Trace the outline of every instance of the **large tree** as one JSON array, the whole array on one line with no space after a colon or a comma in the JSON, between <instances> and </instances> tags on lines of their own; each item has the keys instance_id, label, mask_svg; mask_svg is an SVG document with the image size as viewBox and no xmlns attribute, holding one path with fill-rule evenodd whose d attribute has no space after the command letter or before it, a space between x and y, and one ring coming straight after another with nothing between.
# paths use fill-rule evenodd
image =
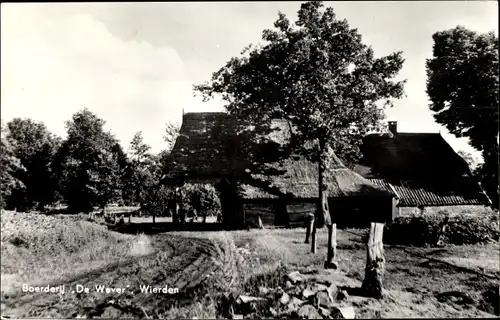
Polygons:
<instances>
[{"instance_id":1,"label":"large tree","mask_svg":"<svg viewBox=\"0 0 500 320\"><path fill-rule=\"evenodd\" d=\"M104 131L105 122L87 109L83 109L73 115L72 120L66 123L68 136L60 148L55 160L55 169L59 174L60 189L62 193L70 211L83 212L92 212L94 205L103 208L110 202L121 198L121 175L124 158L124 153L118 142L111 133Z\"/></svg>"},{"instance_id":2,"label":"large tree","mask_svg":"<svg viewBox=\"0 0 500 320\"><path fill-rule=\"evenodd\" d=\"M21 162L23 169L17 171L16 175L23 183L26 188L14 189L12 195L9 200L9 206L13 206L25 210L29 210L34 208L41 209L55 201L56 197L54 177L51 168L52 159L58 148L60 143L60 139L52 134L43 123L34 121L30 119L16 118L7 123L8 131L6 138L11 146L14 154Z\"/></svg>"},{"instance_id":3,"label":"large tree","mask_svg":"<svg viewBox=\"0 0 500 320\"><path fill-rule=\"evenodd\" d=\"M469 30L462 26L456 28L438 32L433 35L434 44L433 49L433 57L427 61L427 93L431 102L429 106L434 113L435 120L446 127L455 136L469 138L471 145L482 153L484 163L478 170L482 183L493 202L498 208L498 126L499 90L499 68L498 37L492 32L482 34Z\"/></svg>"},{"instance_id":4,"label":"large tree","mask_svg":"<svg viewBox=\"0 0 500 320\"><path fill-rule=\"evenodd\" d=\"M152 162L153 162L152 156L149 152L150 146L144 143L142 135L142 132L138 131L133 137L129 146L129 158L130 156L129 165L128 178L126 182L127 199L134 203L143 203L144 195L147 191L149 180L153 180L153 174L151 171Z\"/></svg>"},{"instance_id":5,"label":"large tree","mask_svg":"<svg viewBox=\"0 0 500 320\"><path fill-rule=\"evenodd\" d=\"M26 187L18 177L19 173L25 170L20 161L15 155L12 146L7 139L8 129L2 122L1 127L0 162L1 169L0 174L0 208L4 209L7 205L7 202L13 191L17 190L18 191L22 190Z\"/></svg>"},{"instance_id":6,"label":"large tree","mask_svg":"<svg viewBox=\"0 0 500 320\"><path fill-rule=\"evenodd\" d=\"M323 9L323 3L315 1L302 4L298 14L298 19L293 25L284 14L280 13L273 30L263 30L263 44L255 47L249 46L242 52L242 56L233 58L218 71L214 73L211 82L194 87L207 99L218 93L226 103L227 111L243 121L264 123L273 118L288 119L295 131L291 147L294 151L318 163L319 205L320 211L316 217L315 227L325 224L329 227L329 241L336 226L330 215L324 178L331 155L335 153L346 162L355 161L359 154L358 146L367 131L379 128L384 115L383 108L391 104L391 99L402 97L404 82L393 80L402 67L404 60L400 52L376 58L371 47L364 44L358 31L349 27L348 21L338 20L332 8ZM327 263L333 260L334 249L329 246ZM315 251L315 240L313 236L312 250Z\"/></svg>"}]
</instances>

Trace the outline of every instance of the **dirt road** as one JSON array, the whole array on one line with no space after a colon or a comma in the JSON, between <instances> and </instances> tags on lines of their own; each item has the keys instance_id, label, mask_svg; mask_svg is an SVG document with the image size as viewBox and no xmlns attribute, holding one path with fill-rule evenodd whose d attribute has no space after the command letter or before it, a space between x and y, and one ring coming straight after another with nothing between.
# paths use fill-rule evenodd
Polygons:
<instances>
[{"instance_id":1,"label":"dirt road","mask_svg":"<svg viewBox=\"0 0 500 320\"><path fill-rule=\"evenodd\" d=\"M18 317L48 317L55 318L84 317L88 318L97 317L125 317L132 318L149 316L154 317L173 306L180 305L190 302L192 297L206 279L208 274L217 271L218 266L212 262L221 253L210 240L176 236L169 234L160 234L151 237L156 252L147 256L120 262L106 268L81 275L74 279L69 279L49 284L53 286L64 285L65 293L20 293L16 296L7 298L7 309L3 314ZM167 287L167 293L141 292L141 287ZM124 288L123 292L96 292L96 286L102 286L106 288ZM77 288L88 288L89 292L78 293Z\"/></svg>"}]
</instances>

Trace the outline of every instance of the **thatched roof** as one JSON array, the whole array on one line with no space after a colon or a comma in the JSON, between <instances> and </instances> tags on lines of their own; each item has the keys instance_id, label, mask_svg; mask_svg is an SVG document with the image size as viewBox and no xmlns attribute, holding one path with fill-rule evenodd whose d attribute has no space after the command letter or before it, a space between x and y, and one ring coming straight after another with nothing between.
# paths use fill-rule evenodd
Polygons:
<instances>
[{"instance_id":1,"label":"thatched roof","mask_svg":"<svg viewBox=\"0 0 500 320\"><path fill-rule=\"evenodd\" d=\"M260 183L244 184L243 186L244 198L251 199L276 198L281 195L286 196L290 196L294 198L313 199L317 198L319 193L318 186L318 166L317 164L302 158L297 160L288 160L281 166L287 170L283 175L266 176L258 174L253 176L260 181L268 181L272 183L267 187L257 187ZM377 196L390 197L392 194L375 185L365 178L349 169L335 156L333 164L325 174L325 180L329 197L347 197L370 196Z\"/></svg>"},{"instance_id":2,"label":"thatched roof","mask_svg":"<svg viewBox=\"0 0 500 320\"><path fill-rule=\"evenodd\" d=\"M286 120L272 120L271 128L260 135L244 134L237 134L237 130L242 128L225 113L186 113L184 117L180 132L180 136L175 143L171 156L170 169L167 175L171 178L176 177L181 177L189 179L208 179L219 178L233 174L241 181L243 197L247 199L257 199L285 197L314 199L318 197L318 165L302 157L285 157L283 161L271 162L263 164L255 159L279 159L280 151L293 137L292 127ZM348 168L334 155L330 166L325 176L329 197L362 196L394 196Z\"/></svg>"},{"instance_id":3,"label":"thatched roof","mask_svg":"<svg viewBox=\"0 0 500 320\"><path fill-rule=\"evenodd\" d=\"M231 173L232 152L231 147L232 142L229 133L233 131L232 122L226 113L188 113L184 114L182 123L179 134L169 158L169 171L166 173L168 178L181 177L186 178L201 179L225 176Z\"/></svg>"}]
</instances>

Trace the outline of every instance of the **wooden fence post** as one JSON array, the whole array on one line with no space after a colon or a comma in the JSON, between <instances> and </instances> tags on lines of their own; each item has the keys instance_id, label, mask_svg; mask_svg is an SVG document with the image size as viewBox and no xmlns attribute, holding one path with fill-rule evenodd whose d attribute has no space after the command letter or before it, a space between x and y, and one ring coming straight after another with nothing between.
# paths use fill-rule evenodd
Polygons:
<instances>
[{"instance_id":1,"label":"wooden fence post","mask_svg":"<svg viewBox=\"0 0 500 320\"><path fill-rule=\"evenodd\" d=\"M332 224L327 226L328 230L328 243L327 260L325 261L324 268L327 269L337 269L338 267L336 259L337 259L337 242L336 238L337 230L336 223L332 223Z\"/></svg>"},{"instance_id":2,"label":"wooden fence post","mask_svg":"<svg viewBox=\"0 0 500 320\"><path fill-rule=\"evenodd\" d=\"M309 237L310 239L311 232L313 228L314 217L312 214L308 214L306 218L306 235L305 242L306 244L309 243Z\"/></svg>"},{"instance_id":3,"label":"wooden fence post","mask_svg":"<svg viewBox=\"0 0 500 320\"><path fill-rule=\"evenodd\" d=\"M264 229L264 227L260 214L258 217L258 225L259 229Z\"/></svg>"},{"instance_id":4,"label":"wooden fence post","mask_svg":"<svg viewBox=\"0 0 500 320\"><path fill-rule=\"evenodd\" d=\"M445 238L446 230L449 220L449 216L446 216L443 221L440 225L439 227L436 245L439 246L443 246L445 242Z\"/></svg>"},{"instance_id":5,"label":"wooden fence post","mask_svg":"<svg viewBox=\"0 0 500 320\"><path fill-rule=\"evenodd\" d=\"M316 217L313 217L312 220L313 220L312 224L311 241L311 253L315 254L317 251L317 221Z\"/></svg>"},{"instance_id":6,"label":"wooden fence post","mask_svg":"<svg viewBox=\"0 0 500 320\"><path fill-rule=\"evenodd\" d=\"M383 295L383 279L385 268L385 263L383 243L383 237L384 223L378 223L372 222L370 226L370 232L367 245L367 259L365 271L365 277L362 286L362 288L366 295L376 298L381 298Z\"/></svg>"}]
</instances>

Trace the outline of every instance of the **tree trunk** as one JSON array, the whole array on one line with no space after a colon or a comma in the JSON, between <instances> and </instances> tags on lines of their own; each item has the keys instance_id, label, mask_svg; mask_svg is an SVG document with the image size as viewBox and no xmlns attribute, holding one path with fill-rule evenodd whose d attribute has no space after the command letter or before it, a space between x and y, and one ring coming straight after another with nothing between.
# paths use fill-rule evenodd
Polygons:
<instances>
[{"instance_id":1,"label":"tree trunk","mask_svg":"<svg viewBox=\"0 0 500 320\"><path fill-rule=\"evenodd\" d=\"M178 201L178 195L179 187L175 186L174 193L174 203L172 215L172 223L177 225L178 221L179 206Z\"/></svg>"},{"instance_id":2,"label":"tree trunk","mask_svg":"<svg viewBox=\"0 0 500 320\"><path fill-rule=\"evenodd\" d=\"M314 215L309 214L306 218L306 234L305 243L309 243L309 239L311 234L312 228L313 230Z\"/></svg>"},{"instance_id":3,"label":"tree trunk","mask_svg":"<svg viewBox=\"0 0 500 320\"><path fill-rule=\"evenodd\" d=\"M383 277L385 269L385 262L383 244L383 235L384 223L375 223L371 222L370 231L367 247L367 261L365 271L365 278L362 287L366 294L371 297L378 298L382 298L383 294Z\"/></svg>"},{"instance_id":4,"label":"tree trunk","mask_svg":"<svg viewBox=\"0 0 500 320\"><path fill-rule=\"evenodd\" d=\"M129 217L128 222L130 225L131 221L131 214L129 214L128 219Z\"/></svg>"},{"instance_id":5,"label":"tree trunk","mask_svg":"<svg viewBox=\"0 0 500 320\"><path fill-rule=\"evenodd\" d=\"M153 224L156 223L155 216L155 214L153 214Z\"/></svg>"},{"instance_id":6,"label":"tree trunk","mask_svg":"<svg viewBox=\"0 0 500 320\"><path fill-rule=\"evenodd\" d=\"M313 217L312 222L311 242L311 253L315 254L317 251L317 246L316 242L317 240L316 227L317 221L316 217Z\"/></svg>"}]
</instances>

